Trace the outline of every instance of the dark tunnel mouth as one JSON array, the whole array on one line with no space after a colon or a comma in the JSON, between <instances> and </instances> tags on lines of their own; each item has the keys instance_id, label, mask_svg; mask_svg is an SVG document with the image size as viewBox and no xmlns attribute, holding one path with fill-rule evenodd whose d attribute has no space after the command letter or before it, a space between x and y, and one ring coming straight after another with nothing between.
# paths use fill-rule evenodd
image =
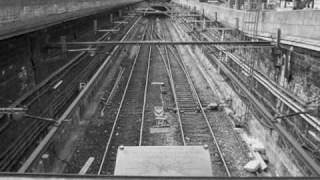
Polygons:
<instances>
[{"instance_id":1,"label":"dark tunnel mouth","mask_svg":"<svg viewBox=\"0 0 320 180\"><path fill-rule=\"evenodd\" d=\"M167 8L163 6L152 6L153 9L161 11L167 11Z\"/></svg>"}]
</instances>

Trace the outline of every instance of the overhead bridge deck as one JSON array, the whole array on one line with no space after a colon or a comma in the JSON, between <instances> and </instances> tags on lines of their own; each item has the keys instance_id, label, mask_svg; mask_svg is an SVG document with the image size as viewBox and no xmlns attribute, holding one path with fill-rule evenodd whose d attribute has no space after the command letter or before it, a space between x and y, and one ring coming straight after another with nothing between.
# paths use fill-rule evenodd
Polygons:
<instances>
[{"instance_id":1,"label":"overhead bridge deck","mask_svg":"<svg viewBox=\"0 0 320 180\"><path fill-rule=\"evenodd\" d=\"M0 7L0 40L2 40L36 31L45 29L46 28L66 22L93 15L119 8L132 4L137 3L142 1L140 0L121 0L119 1L104 1L104 5L103 3L102 6L95 5L97 6L95 8L94 5L87 4L77 10L72 9L58 12L62 10L57 9L55 13L47 13L49 14L44 13L39 15L34 11L34 15L30 15L30 17L25 17L21 15L24 8L28 8L32 9L32 5L28 6L27 3L22 6L21 4L17 5L21 10L16 14L11 15L19 18L5 22L1 22L1 18L9 18L7 17L3 17L1 12L6 8L6 4ZM46 6L42 8L41 5L34 4L38 9L33 10L36 11L40 9L45 12ZM50 4L53 6L55 4ZM59 3L57 6L59 7Z\"/></svg>"}]
</instances>

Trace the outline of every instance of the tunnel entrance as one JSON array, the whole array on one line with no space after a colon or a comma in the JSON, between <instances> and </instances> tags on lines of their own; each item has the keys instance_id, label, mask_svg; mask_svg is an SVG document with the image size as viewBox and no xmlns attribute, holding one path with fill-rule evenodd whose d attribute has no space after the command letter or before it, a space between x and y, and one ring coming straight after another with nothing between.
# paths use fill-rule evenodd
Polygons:
<instances>
[{"instance_id":1,"label":"tunnel entrance","mask_svg":"<svg viewBox=\"0 0 320 180\"><path fill-rule=\"evenodd\" d=\"M152 6L153 9L165 12L166 11L168 11L167 7L163 6Z\"/></svg>"}]
</instances>

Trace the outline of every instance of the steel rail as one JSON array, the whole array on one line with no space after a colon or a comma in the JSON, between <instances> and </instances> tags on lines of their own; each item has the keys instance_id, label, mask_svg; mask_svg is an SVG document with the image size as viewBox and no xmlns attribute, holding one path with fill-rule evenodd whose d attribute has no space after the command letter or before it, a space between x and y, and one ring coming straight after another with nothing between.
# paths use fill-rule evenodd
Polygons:
<instances>
[{"instance_id":1,"label":"steel rail","mask_svg":"<svg viewBox=\"0 0 320 180\"><path fill-rule=\"evenodd\" d=\"M110 102L115 93L117 88L118 88L120 81L122 78L122 76L124 72L125 68L121 68L121 69L111 91L106 101L103 105L102 110L101 108L100 115L101 117L104 116L104 112L106 108L106 107Z\"/></svg>"},{"instance_id":2,"label":"steel rail","mask_svg":"<svg viewBox=\"0 0 320 180\"><path fill-rule=\"evenodd\" d=\"M273 46L271 42L259 41L87 41L79 42L81 41L77 42L63 42L49 43L49 46L54 47L59 47L63 45L95 45L99 46L112 45L215 45L236 46L259 46L264 47Z\"/></svg>"},{"instance_id":3,"label":"steel rail","mask_svg":"<svg viewBox=\"0 0 320 180\"><path fill-rule=\"evenodd\" d=\"M229 78L240 87L240 88L247 96L255 106L259 112L263 115L265 119L270 121L275 118L274 117L264 106L261 102L259 102L243 83L239 81L237 77L225 66L225 64L218 60L218 58L212 54L207 54L212 57L212 61L213 61L217 64L226 75ZM312 173L318 176L320 175L320 167L315 161L302 147L297 141L297 140L292 137L282 126L281 124L275 122L274 126L282 136L283 137L292 145L294 149L300 156L299 158L302 157L304 162L308 167L308 169L312 171ZM213 51L211 47L205 46L205 47L211 51ZM197 37L193 36L195 39L199 40Z\"/></svg>"},{"instance_id":4,"label":"steel rail","mask_svg":"<svg viewBox=\"0 0 320 180\"><path fill-rule=\"evenodd\" d=\"M126 96L129 85L131 81L132 75L136 66L136 63L138 59L141 48L141 46L139 46L131 69L130 72L125 88L122 96L114 122L106 145L102 160L101 161L98 172L98 175L100 175L103 167L106 160L107 155L115 129L118 121L123 104ZM143 39L147 30L147 28L146 28L142 36Z\"/></svg>"},{"instance_id":5,"label":"steel rail","mask_svg":"<svg viewBox=\"0 0 320 180\"><path fill-rule=\"evenodd\" d=\"M152 48L150 45L149 50L147 66L147 70L145 84L144 94L143 105L141 120L140 132L139 141L139 146L143 145L142 144L143 136L143 131L145 115L146 103L147 99L148 83L149 79L150 65L151 58L152 52ZM151 26L151 32L152 34L153 28L153 26ZM151 39L151 34L150 36Z\"/></svg>"},{"instance_id":6,"label":"steel rail","mask_svg":"<svg viewBox=\"0 0 320 180\"><path fill-rule=\"evenodd\" d=\"M179 104L177 100L177 96L176 94L174 82L172 77L171 70L169 70L169 68L164 56L161 52L161 50L159 46L157 46L158 49L162 60L166 68L166 71L168 75L171 88L173 95L176 108L178 119L179 126L181 134L182 141L184 146L186 145L185 137L184 132L182 128L182 124L180 111Z\"/></svg>"},{"instance_id":7,"label":"steel rail","mask_svg":"<svg viewBox=\"0 0 320 180\"><path fill-rule=\"evenodd\" d=\"M192 81L189 73L186 69L186 66L183 61L182 63L181 56L181 55L179 51L177 51L178 57L174 53L172 49L170 49L173 55L174 56L176 57L179 64L183 70L186 75L187 79L193 93L200 108L204 118L207 124L209 129L215 145L218 150L219 155L222 161L228 177L231 177L231 174L229 168L228 168L224 157L215 135L215 133L214 133L208 118L202 106L200 98L196 90Z\"/></svg>"},{"instance_id":8,"label":"steel rail","mask_svg":"<svg viewBox=\"0 0 320 180\"><path fill-rule=\"evenodd\" d=\"M189 73L185 64L182 59L182 57L179 50L175 47L177 49L176 52L176 54L172 47L169 47L169 49L172 54L175 58L186 76L188 81L188 83L191 88L193 94L200 108L202 114L207 124L209 130L214 141L214 143L218 151L218 153L223 163L223 165L225 169L228 176L229 177L231 177L231 174L229 169L227 165L224 157L220 147L217 140L215 133L214 133L208 118L203 107L199 96L197 92L194 84Z\"/></svg>"},{"instance_id":9,"label":"steel rail","mask_svg":"<svg viewBox=\"0 0 320 180\"><path fill-rule=\"evenodd\" d=\"M47 146L51 139L57 131L59 127L59 123L60 125L69 115L84 96L86 93L95 82L96 80L103 71L110 60L119 48L121 46L116 46L102 64L97 71L92 77L89 81L85 87L67 109L60 117L57 121L58 125L51 128L49 132L32 153L18 171L18 173L22 173L26 172L26 171L39 155ZM127 33L123 36L121 40L125 40L133 28L141 18L142 17L139 17L130 28Z\"/></svg>"}]
</instances>

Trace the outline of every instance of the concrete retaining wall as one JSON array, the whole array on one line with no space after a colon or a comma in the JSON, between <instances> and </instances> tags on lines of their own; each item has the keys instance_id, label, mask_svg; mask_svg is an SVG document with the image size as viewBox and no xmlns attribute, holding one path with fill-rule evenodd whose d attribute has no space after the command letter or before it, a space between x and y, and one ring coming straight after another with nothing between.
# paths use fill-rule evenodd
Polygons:
<instances>
[{"instance_id":1,"label":"concrete retaining wall","mask_svg":"<svg viewBox=\"0 0 320 180\"><path fill-rule=\"evenodd\" d=\"M265 37L276 37L276 33L278 28L280 27L283 41L284 40L305 43L310 45L319 46L320 38L320 10L296 10L292 11L262 11L259 15L259 21L258 34ZM206 16L212 19L216 18L215 17L215 12L219 13L217 20L230 27L236 27L236 18L239 18L239 25L241 30L243 30L243 22L245 11L241 10L232 9L211 4L205 3L201 3L197 0L172 0L181 5L194 7L200 12L204 11Z\"/></svg>"}]
</instances>

